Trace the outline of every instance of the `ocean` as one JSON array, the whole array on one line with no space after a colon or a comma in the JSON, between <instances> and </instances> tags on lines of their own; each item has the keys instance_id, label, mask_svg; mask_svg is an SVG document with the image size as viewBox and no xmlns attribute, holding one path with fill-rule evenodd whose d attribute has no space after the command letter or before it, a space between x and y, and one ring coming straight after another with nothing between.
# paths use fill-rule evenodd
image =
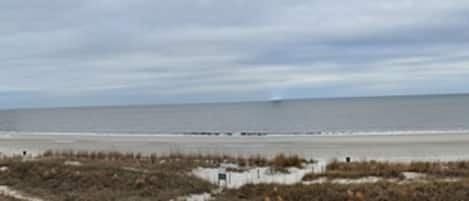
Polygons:
<instances>
[{"instance_id":1,"label":"ocean","mask_svg":"<svg viewBox=\"0 0 469 201\"><path fill-rule=\"evenodd\" d=\"M194 104L139 106L100 107L37 109L16 109L0 111L0 131L13 133L30 132L110 134L193 134L248 135L252 134L257 135L281 134L290 135L349 135L367 133L383 133L450 132L465 131L469 130L469 95L429 95L427 96L402 96L380 97L346 98L308 99L298 100L280 100L260 102Z\"/></svg>"}]
</instances>

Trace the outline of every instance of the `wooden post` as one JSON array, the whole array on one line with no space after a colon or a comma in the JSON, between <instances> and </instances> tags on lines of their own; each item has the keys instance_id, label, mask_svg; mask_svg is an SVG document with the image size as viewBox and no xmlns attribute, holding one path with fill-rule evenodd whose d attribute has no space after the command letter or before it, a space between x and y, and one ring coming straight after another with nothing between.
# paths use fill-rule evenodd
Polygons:
<instances>
[{"instance_id":1,"label":"wooden post","mask_svg":"<svg viewBox=\"0 0 469 201\"><path fill-rule=\"evenodd\" d=\"M351 162L351 157L347 156L346 158L346 162L349 163Z\"/></svg>"}]
</instances>

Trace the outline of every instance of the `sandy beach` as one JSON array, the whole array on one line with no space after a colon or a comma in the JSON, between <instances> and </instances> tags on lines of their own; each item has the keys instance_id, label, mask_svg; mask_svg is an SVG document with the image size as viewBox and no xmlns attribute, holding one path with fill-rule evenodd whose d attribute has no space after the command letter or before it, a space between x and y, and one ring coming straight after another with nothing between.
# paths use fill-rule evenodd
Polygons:
<instances>
[{"instance_id":1,"label":"sandy beach","mask_svg":"<svg viewBox=\"0 0 469 201\"><path fill-rule=\"evenodd\" d=\"M226 200L240 201L238 194L249 198L240 200L263 200L258 194L269 196L284 197L288 200L311 200L311 196L320 196L321 200L364 200L365 195L375 200L373 196L378 195L388 200L405 200L415 197L416 192L433 197L439 196L447 200L463 200L467 197L469 156L466 151L469 144L469 133L397 135L323 136L197 136L108 135L40 133L0 133L0 152L6 155L19 154L25 151L32 155L48 150L84 150L86 154L67 152L47 152L34 158L24 157L2 157L2 167L0 167L0 195L21 200L44 200L53 194L52 200L60 201L66 196L91 200L102 200L112 196L132 200L138 195L143 198L156 197L160 200L182 200L193 201ZM204 154L225 154L233 156L247 156L260 155L268 157L229 157ZM169 153L202 154L197 156L182 155L164 156ZM78 186L70 191L64 191L62 186ZM115 152L87 154L94 151L117 151ZM343 159L349 155L354 162L347 162ZM143 153L134 155L124 152ZM287 156L279 153L298 155ZM104 190L96 191L97 186ZM368 161L375 159L382 161Z\"/></svg>"},{"instance_id":2,"label":"sandy beach","mask_svg":"<svg viewBox=\"0 0 469 201\"><path fill-rule=\"evenodd\" d=\"M368 136L260 136L252 137L230 136L131 136L100 136L72 134L67 135L45 134L16 134L0 133L0 152L4 154L21 153L24 149L33 154L49 150L70 150L109 151L152 153L163 154L174 153L205 154L217 154L240 155L244 156L253 155L272 156L279 153L297 154L306 158L312 158L322 160L340 159L349 156L356 160L369 160L373 159L394 161L427 160L447 161L452 160L469 160L469 153L467 149L469 145L469 133L461 134L430 134L408 135Z\"/></svg>"}]
</instances>

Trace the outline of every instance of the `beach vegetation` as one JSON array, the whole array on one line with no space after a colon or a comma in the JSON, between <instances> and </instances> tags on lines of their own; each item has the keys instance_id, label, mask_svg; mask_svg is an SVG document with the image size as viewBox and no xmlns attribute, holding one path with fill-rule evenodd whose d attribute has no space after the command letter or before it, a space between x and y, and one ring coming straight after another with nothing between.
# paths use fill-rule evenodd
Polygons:
<instances>
[{"instance_id":1,"label":"beach vegetation","mask_svg":"<svg viewBox=\"0 0 469 201\"><path fill-rule=\"evenodd\" d=\"M415 161L407 163L399 162L373 161L375 160L367 161L343 162L335 160L328 163L324 172L316 173L311 173L304 176L303 180L314 180L322 177L333 178L351 178L353 179L372 176L386 178L394 178L403 179L406 172L421 173L433 177L469 177L469 161L436 162L427 162Z\"/></svg>"},{"instance_id":2,"label":"beach vegetation","mask_svg":"<svg viewBox=\"0 0 469 201\"><path fill-rule=\"evenodd\" d=\"M290 185L260 184L252 185L246 185L238 189L234 189L226 190L221 194L216 197L215 201L249 201L253 200L264 201L354 201L457 201L468 200L469 196L469 181L465 180L456 182L443 182L435 181L406 183L402 184L387 182L356 184L341 184L327 183L306 185L302 184Z\"/></svg>"}]
</instances>

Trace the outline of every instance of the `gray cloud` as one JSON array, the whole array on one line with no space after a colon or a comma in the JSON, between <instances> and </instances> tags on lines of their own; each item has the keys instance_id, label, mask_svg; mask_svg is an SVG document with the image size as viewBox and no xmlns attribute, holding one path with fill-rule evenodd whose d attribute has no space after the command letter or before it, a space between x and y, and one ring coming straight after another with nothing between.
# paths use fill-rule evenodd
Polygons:
<instances>
[{"instance_id":1,"label":"gray cloud","mask_svg":"<svg viewBox=\"0 0 469 201\"><path fill-rule=\"evenodd\" d=\"M467 92L465 88L469 83L465 77L469 76L469 27L466 23L469 19L469 2L461 0L450 1L422 0L377 1L361 0L346 2L337 0L329 1L246 1L242 0L230 1L201 0L187 1L176 0L167 2L143 0L129 1L103 0L67 1L31 1L19 0L0 2L0 107L23 107L101 104L131 104L206 101L262 100L278 94L288 97L306 97Z\"/></svg>"}]
</instances>

